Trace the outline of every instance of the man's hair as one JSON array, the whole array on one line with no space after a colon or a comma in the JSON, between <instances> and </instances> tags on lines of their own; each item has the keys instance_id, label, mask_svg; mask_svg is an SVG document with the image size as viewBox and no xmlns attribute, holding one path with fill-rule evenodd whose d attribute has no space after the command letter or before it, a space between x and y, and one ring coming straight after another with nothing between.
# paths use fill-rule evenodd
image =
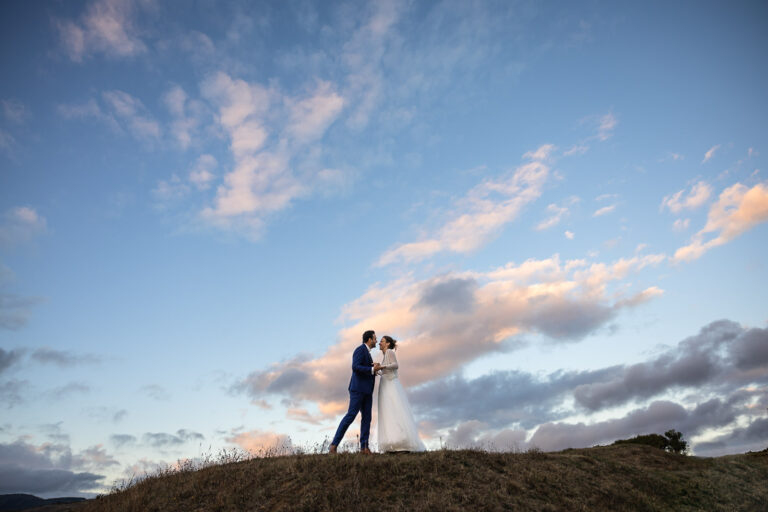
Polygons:
<instances>
[{"instance_id":1,"label":"man's hair","mask_svg":"<svg viewBox=\"0 0 768 512\"><path fill-rule=\"evenodd\" d=\"M367 343L368 341L369 340L375 336L375 331L371 330L368 330L363 333L362 337L363 343Z\"/></svg>"}]
</instances>

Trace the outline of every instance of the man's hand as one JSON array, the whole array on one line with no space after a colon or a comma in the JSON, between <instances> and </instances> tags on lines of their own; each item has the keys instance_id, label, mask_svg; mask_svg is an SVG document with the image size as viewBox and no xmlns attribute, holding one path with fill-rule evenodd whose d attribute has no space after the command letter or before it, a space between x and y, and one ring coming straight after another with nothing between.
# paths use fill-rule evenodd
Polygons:
<instances>
[{"instance_id":1,"label":"man's hand","mask_svg":"<svg viewBox=\"0 0 768 512\"><path fill-rule=\"evenodd\" d=\"M374 363L373 367L374 371L374 372L378 372L381 368L381 365L378 363Z\"/></svg>"}]
</instances>

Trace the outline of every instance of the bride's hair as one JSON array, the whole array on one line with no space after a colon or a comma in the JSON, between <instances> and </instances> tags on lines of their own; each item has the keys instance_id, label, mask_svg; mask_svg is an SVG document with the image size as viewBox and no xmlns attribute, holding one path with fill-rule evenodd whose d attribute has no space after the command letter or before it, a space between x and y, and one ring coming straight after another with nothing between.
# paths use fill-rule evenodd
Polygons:
<instances>
[{"instance_id":1,"label":"bride's hair","mask_svg":"<svg viewBox=\"0 0 768 512\"><path fill-rule=\"evenodd\" d=\"M397 340L396 340L391 337L387 335L386 335L381 338L385 340L386 340L388 344L390 349L396 349Z\"/></svg>"}]
</instances>

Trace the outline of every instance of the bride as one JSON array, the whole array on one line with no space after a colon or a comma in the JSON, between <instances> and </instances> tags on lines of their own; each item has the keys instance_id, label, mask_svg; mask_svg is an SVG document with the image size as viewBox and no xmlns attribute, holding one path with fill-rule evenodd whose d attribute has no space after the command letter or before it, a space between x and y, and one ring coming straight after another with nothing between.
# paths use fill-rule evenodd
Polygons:
<instances>
[{"instance_id":1,"label":"bride","mask_svg":"<svg viewBox=\"0 0 768 512\"><path fill-rule=\"evenodd\" d=\"M378 393L378 446L380 451L387 452L407 451L411 452L420 451L425 451L425 447L419 437L417 428L411 412L407 397L398 377L398 364L395 352L397 341L389 336L382 336L379 347L384 355L380 368L381 375Z\"/></svg>"}]
</instances>

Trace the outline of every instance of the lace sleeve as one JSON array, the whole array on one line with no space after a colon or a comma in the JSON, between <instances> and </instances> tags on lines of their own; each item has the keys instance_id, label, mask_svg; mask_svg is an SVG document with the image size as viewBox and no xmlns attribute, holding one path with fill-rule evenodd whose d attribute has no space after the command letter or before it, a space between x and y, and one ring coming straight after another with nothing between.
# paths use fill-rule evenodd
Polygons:
<instances>
[{"instance_id":1,"label":"lace sleeve","mask_svg":"<svg viewBox=\"0 0 768 512\"><path fill-rule=\"evenodd\" d=\"M399 368L398 364L394 350L387 350L385 355L385 359L388 363L384 366L389 370L394 370Z\"/></svg>"}]
</instances>

